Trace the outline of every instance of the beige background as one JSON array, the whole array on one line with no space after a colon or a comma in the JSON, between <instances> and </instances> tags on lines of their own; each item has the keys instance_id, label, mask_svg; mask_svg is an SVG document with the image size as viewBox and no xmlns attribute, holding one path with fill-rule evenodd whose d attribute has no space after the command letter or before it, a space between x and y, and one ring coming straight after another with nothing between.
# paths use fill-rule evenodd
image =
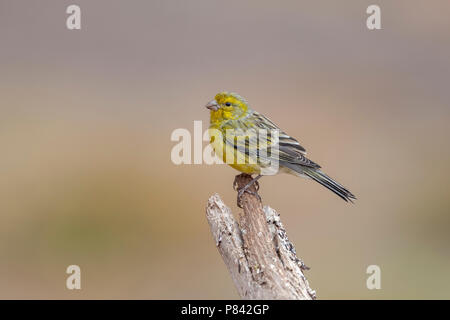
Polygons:
<instances>
[{"instance_id":1,"label":"beige background","mask_svg":"<svg viewBox=\"0 0 450 320\"><path fill-rule=\"evenodd\" d=\"M73 1L0 1L0 298L151 298L155 299L238 298L210 235L204 212L207 197L217 191L236 212L235 194L231 187L235 172L227 166L186 165L176 166L170 161L170 133L177 128L193 128L193 120L209 121L205 105L219 90L234 90L305 145L311 159L322 165L325 171L349 188L359 198L355 205L347 204L315 183L290 176L267 177L260 181L263 200L279 211L300 256L311 269L306 275L319 298L348 299L450 298L450 223L449 174L450 26L448 1L377 1L382 10L382 30L370 31L365 27L366 9L373 1L94 1L78 0L82 10L82 31L70 31L65 28L66 8ZM71 264L81 265L83 290L75 292L65 289L66 267ZM382 290L366 289L366 268L375 263L382 269Z\"/></svg>"}]
</instances>

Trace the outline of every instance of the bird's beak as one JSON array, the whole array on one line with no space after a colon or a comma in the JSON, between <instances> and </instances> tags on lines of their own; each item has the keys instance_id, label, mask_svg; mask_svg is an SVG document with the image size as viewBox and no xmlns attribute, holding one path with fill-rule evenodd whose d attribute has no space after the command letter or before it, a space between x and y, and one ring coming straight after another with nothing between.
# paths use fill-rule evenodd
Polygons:
<instances>
[{"instance_id":1,"label":"bird's beak","mask_svg":"<svg viewBox=\"0 0 450 320\"><path fill-rule=\"evenodd\" d=\"M208 103L207 103L205 107L211 110L216 111L220 108L219 107L216 101L214 100L213 100Z\"/></svg>"}]
</instances>

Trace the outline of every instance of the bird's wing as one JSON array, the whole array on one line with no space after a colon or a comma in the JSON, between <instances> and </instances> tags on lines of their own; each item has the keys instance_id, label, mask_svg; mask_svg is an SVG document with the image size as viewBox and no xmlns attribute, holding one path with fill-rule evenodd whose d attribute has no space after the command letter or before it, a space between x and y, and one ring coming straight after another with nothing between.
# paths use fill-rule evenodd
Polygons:
<instances>
[{"instance_id":1,"label":"bird's wing","mask_svg":"<svg viewBox=\"0 0 450 320\"><path fill-rule=\"evenodd\" d=\"M280 148L285 147L293 148L302 154L306 155L306 151L304 147L302 147L298 141L294 138L290 136L283 131L275 124L269 119L263 115L255 111L249 117L253 117L253 121L256 123L259 128L270 130L279 130L279 144Z\"/></svg>"},{"instance_id":2,"label":"bird's wing","mask_svg":"<svg viewBox=\"0 0 450 320\"><path fill-rule=\"evenodd\" d=\"M314 168L320 168L320 166L312 161L305 157L307 151L299 143L296 139L290 136L283 131L275 124L269 119L263 115L255 111L249 116L254 118L249 121L256 124L254 125L260 129L273 130L279 130L278 144L279 155L279 159L280 163L286 162Z\"/></svg>"}]
</instances>

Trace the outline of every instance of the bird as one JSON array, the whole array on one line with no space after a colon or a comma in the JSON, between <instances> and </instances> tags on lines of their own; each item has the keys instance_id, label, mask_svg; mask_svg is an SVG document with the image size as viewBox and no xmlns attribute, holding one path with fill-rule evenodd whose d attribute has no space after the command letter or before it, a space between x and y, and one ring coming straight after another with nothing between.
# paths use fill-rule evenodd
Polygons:
<instances>
[{"instance_id":1,"label":"bird","mask_svg":"<svg viewBox=\"0 0 450 320\"><path fill-rule=\"evenodd\" d=\"M323 172L321 166L306 157L306 149L294 138L283 131L273 122L265 116L250 107L248 103L243 97L236 93L224 91L215 95L214 99L207 103L205 107L210 110L210 122L209 129L210 143L216 155L233 168L248 175L256 175L251 181L238 191L238 206L240 206L240 199L244 192L252 193L259 197L260 196L248 190L255 182L259 188L258 180L263 176L286 173L296 176L309 178L325 187L347 202L352 202L357 199L349 190Z\"/></svg>"}]
</instances>

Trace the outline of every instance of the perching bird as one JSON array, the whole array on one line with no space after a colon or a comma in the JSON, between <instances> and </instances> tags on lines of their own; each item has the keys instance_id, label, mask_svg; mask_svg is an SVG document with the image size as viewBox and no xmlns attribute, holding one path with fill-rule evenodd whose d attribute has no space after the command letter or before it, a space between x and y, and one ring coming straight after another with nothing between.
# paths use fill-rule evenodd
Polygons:
<instances>
[{"instance_id":1,"label":"perching bird","mask_svg":"<svg viewBox=\"0 0 450 320\"><path fill-rule=\"evenodd\" d=\"M214 100L210 101L206 106L210 110L210 124L209 131L212 146L216 154L226 163L238 171L251 175L257 175L252 181L239 191L238 198L238 203L243 193L263 175L271 175L283 172L312 179L327 188L346 201L351 201L356 198L350 191L321 171L319 165L305 157L306 151L295 138L288 135L265 116L250 108L246 100L236 93L222 92L216 95ZM274 133L273 129L278 132L278 140Z\"/></svg>"}]
</instances>

